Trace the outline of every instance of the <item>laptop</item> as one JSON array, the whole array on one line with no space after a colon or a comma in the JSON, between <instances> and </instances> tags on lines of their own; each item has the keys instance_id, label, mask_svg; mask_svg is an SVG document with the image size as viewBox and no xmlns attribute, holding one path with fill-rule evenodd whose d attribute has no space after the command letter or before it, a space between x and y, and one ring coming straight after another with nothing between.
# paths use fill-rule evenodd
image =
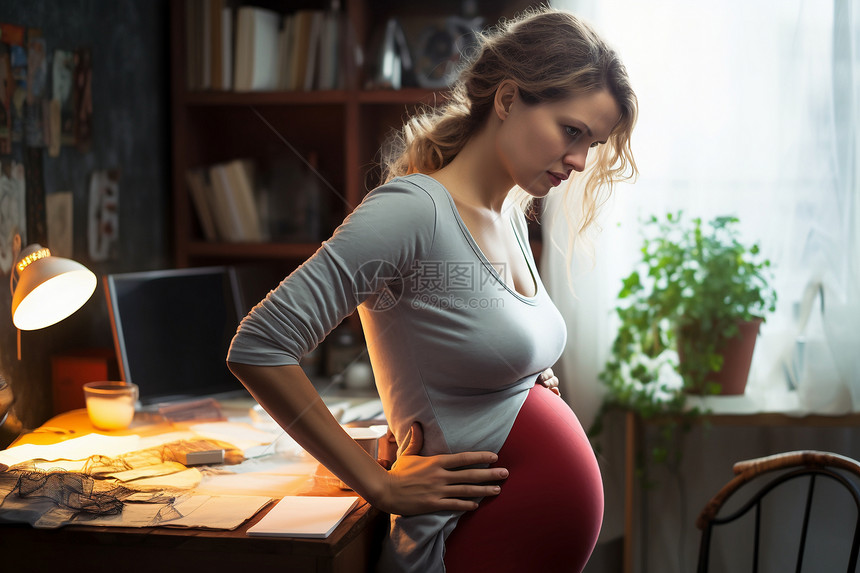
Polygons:
<instances>
[{"instance_id":1,"label":"laptop","mask_svg":"<svg viewBox=\"0 0 860 573\"><path fill-rule=\"evenodd\" d=\"M117 357L123 381L138 385L140 401L143 406L206 398L251 397L226 366L226 357L230 342L244 313L235 269L228 266L208 267L108 274L103 278Z\"/></svg>"}]
</instances>

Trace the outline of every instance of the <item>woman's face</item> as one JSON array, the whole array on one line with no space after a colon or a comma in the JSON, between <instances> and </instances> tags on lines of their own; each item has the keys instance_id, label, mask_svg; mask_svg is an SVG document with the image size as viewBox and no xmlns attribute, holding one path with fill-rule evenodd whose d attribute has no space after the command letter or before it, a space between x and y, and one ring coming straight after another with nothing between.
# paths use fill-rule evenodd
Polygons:
<instances>
[{"instance_id":1,"label":"woman's face","mask_svg":"<svg viewBox=\"0 0 860 573\"><path fill-rule=\"evenodd\" d=\"M537 197L542 197L570 176L572 171L581 171L585 168L588 152L599 144L605 143L621 116L621 109L608 91L602 90L558 102L530 105L524 104L517 91L513 95L499 130L497 141L497 151L504 166L515 183L531 195Z\"/></svg>"}]
</instances>

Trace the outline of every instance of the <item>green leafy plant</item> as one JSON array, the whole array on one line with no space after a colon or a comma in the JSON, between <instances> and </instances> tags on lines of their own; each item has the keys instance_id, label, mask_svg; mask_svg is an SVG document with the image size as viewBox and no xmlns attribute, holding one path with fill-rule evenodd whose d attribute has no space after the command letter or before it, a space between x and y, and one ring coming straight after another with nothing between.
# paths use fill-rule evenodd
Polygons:
<instances>
[{"instance_id":1,"label":"green leafy plant","mask_svg":"<svg viewBox=\"0 0 860 573\"><path fill-rule=\"evenodd\" d=\"M654 216L642 223L641 259L623 282L616 311L620 324L609 358L600 377L609 390L603 407L619 407L635 411L645 419L667 415L667 423L661 425L663 436L652 452L656 461L665 461L670 453L667 444L680 426L689 427L690 419L702 413L697 409L688 407L689 394L718 394L721 387L709 379L723 367L722 348L727 340L738 334L740 322L765 318L775 308L776 294L770 285L770 262L762 257L758 244L746 245L741 242L737 228L738 219L730 216L717 217L706 224L699 217L686 221L679 212L667 214L662 220Z\"/></svg>"}]
</instances>

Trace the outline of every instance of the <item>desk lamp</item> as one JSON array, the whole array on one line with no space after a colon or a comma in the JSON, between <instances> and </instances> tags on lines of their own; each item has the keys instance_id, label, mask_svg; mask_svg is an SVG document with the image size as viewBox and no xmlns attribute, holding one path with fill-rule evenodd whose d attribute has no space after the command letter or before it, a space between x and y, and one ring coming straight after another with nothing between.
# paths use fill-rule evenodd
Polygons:
<instances>
[{"instance_id":1,"label":"desk lamp","mask_svg":"<svg viewBox=\"0 0 860 573\"><path fill-rule=\"evenodd\" d=\"M68 317L76 311L92 296L97 284L96 276L88 269L76 261L52 255L49 249L37 244L32 244L21 250L21 236L16 235L13 242L13 258L15 262L11 270L10 285L12 296L11 310L13 323L18 331L18 360L21 356L20 331L40 329L54 324ZM7 382L0 376L0 448L4 448L21 432L21 424L12 410L13 396Z\"/></svg>"}]
</instances>

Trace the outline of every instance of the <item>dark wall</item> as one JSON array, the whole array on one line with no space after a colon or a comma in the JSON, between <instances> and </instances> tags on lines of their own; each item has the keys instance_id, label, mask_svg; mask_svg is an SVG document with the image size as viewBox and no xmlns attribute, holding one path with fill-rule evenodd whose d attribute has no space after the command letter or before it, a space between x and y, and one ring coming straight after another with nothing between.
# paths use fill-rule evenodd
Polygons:
<instances>
[{"instance_id":1,"label":"dark wall","mask_svg":"<svg viewBox=\"0 0 860 573\"><path fill-rule=\"evenodd\" d=\"M72 190L74 198L74 257L94 271L100 279L99 287L86 305L68 320L43 330L22 333L22 361L16 358L16 332L11 322L9 288L0 288L0 372L11 385L16 397L15 411L26 427L34 427L51 416L51 357L85 348L113 346L101 278L104 273L171 267L169 168L169 35L168 0L6 0L0 4L0 21L41 29L50 55L56 49L72 50L88 45L92 51L92 144L85 152L64 145L58 158L43 156L45 194ZM97 264L89 259L87 245L87 219L90 175L94 170L119 169L119 240L117 257Z\"/></svg>"}]
</instances>

